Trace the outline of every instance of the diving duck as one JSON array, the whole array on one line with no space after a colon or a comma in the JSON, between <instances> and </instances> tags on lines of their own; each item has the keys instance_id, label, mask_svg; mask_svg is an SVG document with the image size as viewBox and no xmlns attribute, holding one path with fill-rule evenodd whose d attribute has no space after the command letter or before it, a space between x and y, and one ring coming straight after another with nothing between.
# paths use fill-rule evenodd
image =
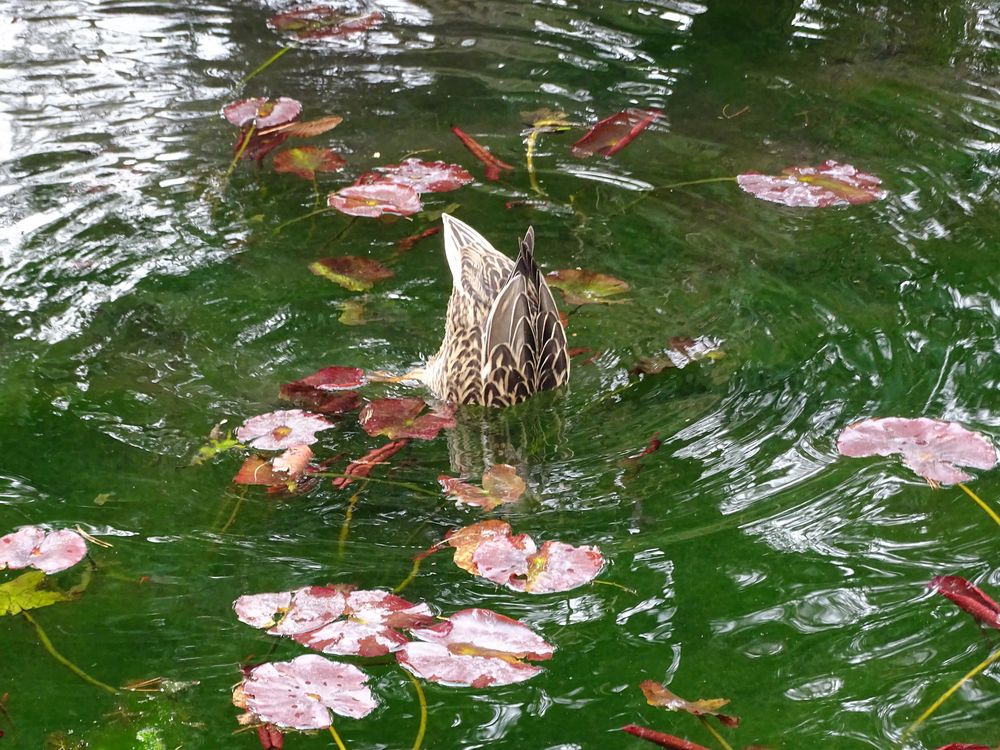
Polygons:
<instances>
[{"instance_id":1,"label":"diving duck","mask_svg":"<svg viewBox=\"0 0 1000 750\"><path fill-rule=\"evenodd\" d=\"M488 406L505 406L517 403L540 391L555 389L568 381L570 369L565 332L551 292L533 258L534 232L530 227L521 241L517 260L513 261L498 251L473 228L447 214L442 214L445 252L453 279L453 290L447 307L444 338L438 352L430 358L419 377L438 397L459 404L480 404Z\"/></svg>"}]
</instances>

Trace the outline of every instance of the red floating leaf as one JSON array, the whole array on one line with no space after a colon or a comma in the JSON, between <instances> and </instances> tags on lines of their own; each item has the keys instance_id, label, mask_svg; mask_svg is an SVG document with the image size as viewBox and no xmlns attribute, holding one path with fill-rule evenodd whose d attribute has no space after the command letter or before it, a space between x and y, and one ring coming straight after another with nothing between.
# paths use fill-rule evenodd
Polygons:
<instances>
[{"instance_id":1,"label":"red floating leaf","mask_svg":"<svg viewBox=\"0 0 1000 750\"><path fill-rule=\"evenodd\" d=\"M245 485L260 485L272 487L286 486L287 479L278 475L273 469L270 461L260 456L253 455L246 459L233 479L234 484Z\"/></svg>"},{"instance_id":2,"label":"red floating leaf","mask_svg":"<svg viewBox=\"0 0 1000 750\"><path fill-rule=\"evenodd\" d=\"M576 306L590 303L603 304L610 304L623 302L625 300L610 300L608 297L628 291L630 287L628 283L609 275L580 269L566 269L551 272L545 276L549 285L560 290L567 304Z\"/></svg>"},{"instance_id":3,"label":"red floating leaf","mask_svg":"<svg viewBox=\"0 0 1000 750\"><path fill-rule=\"evenodd\" d=\"M258 738L263 750L282 750L283 746L283 735L279 728L270 724L263 724L257 727Z\"/></svg>"},{"instance_id":4,"label":"red floating leaf","mask_svg":"<svg viewBox=\"0 0 1000 750\"><path fill-rule=\"evenodd\" d=\"M482 507L487 513L500 504L516 502L524 493L527 487L524 481L517 473L515 467L504 464L496 464L484 473L481 488L444 475L437 478L446 492L455 496L460 504L472 505Z\"/></svg>"},{"instance_id":5,"label":"red floating leaf","mask_svg":"<svg viewBox=\"0 0 1000 750\"><path fill-rule=\"evenodd\" d=\"M456 126L452 126L452 131L462 142L471 153L485 165L486 169L486 179L492 181L499 180L502 171L507 170L513 171L514 167L500 160L474 139Z\"/></svg>"},{"instance_id":6,"label":"red floating leaf","mask_svg":"<svg viewBox=\"0 0 1000 750\"><path fill-rule=\"evenodd\" d=\"M453 411L446 408L420 415L426 405L421 399L403 399L387 398L371 402L365 406L359 417L359 421L364 430L371 436L384 435L392 439L403 437L430 440L434 439L441 429L449 429L455 425Z\"/></svg>"},{"instance_id":7,"label":"red floating leaf","mask_svg":"<svg viewBox=\"0 0 1000 750\"><path fill-rule=\"evenodd\" d=\"M411 157L400 164L377 167L376 171L363 174L354 183L360 185L384 183L394 183L410 186L419 193L428 192L446 192L455 190L474 181L472 175L462 167L440 161L426 162Z\"/></svg>"},{"instance_id":8,"label":"red floating leaf","mask_svg":"<svg viewBox=\"0 0 1000 750\"><path fill-rule=\"evenodd\" d=\"M985 625L1000 629L1000 605L979 588L964 578L957 576L937 576L928 584L934 590L946 597L963 610Z\"/></svg>"},{"instance_id":9,"label":"red floating leaf","mask_svg":"<svg viewBox=\"0 0 1000 750\"><path fill-rule=\"evenodd\" d=\"M400 240L397 247L400 253L409 251L420 241L436 234L440 233L440 227L436 226L427 229L422 232L408 236Z\"/></svg>"},{"instance_id":10,"label":"red floating leaf","mask_svg":"<svg viewBox=\"0 0 1000 750\"><path fill-rule=\"evenodd\" d=\"M393 277L395 273L378 261L370 258L355 256L341 256L321 259L309 265L309 270L316 275L323 277L351 291L366 291L372 288L375 282Z\"/></svg>"},{"instance_id":11,"label":"red floating leaf","mask_svg":"<svg viewBox=\"0 0 1000 750\"><path fill-rule=\"evenodd\" d=\"M881 187L881 180L872 174L861 171L850 165L828 160L818 167L795 166L784 169L780 175L773 176L750 172L738 175L737 182L741 189L761 199L795 207L827 207L841 205L859 205L882 199L888 194Z\"/></svg>"},{"instance_id":12,"label":"red floating leaf","mask_svg":"<svg viewBox=\"0 0 1000 750\"><path fill-rule=\"evenodd\" d=\"M622 727L622 731L671 750L709 750L706 747L672 735L660 732L633 724Z\"/></svg>"},{"instance_id":13,"label":"red floating leaf","mask_svg":"<svg viewBox=\"0 0 1000 750\"><path fill-rule=\"evenodd\" d=\"M892 417L862 420L845 428L838 438L838 450L843 455L853 457L900 454L905 465L932 484L954 484L971 480L972 476L955 467L966 466L982 469L992 469L998 460L996 450L989 439L958 424L923 418L914 419Z\"/></svg>"},{"instance_id":14,"label":"red floating leaf","mask_svg":"<svg viewBox=\"0 0 1000 750\"><path fill-rule=\"evenodd\" d=\"M938 750L995 750L992 748L977 744L957 743L952 743L937 749Z\"/></svg>"},{"instance_id":15,"label":"red floating leaf","mask_svg":"<svg viewBox=\"0 0 1000 750\"><path fill-rule=\"evenodd\" d=\"M332 483L335 488L340 489L344 488L357 479L367 477L374 468L385 463L396 453L408 443L408 439L401 439L372 450L363 457L353 461L347 466L344 472L345 476L335 478Z\"/></svg>"},{"instance_id":16,"label":"red floating leaf","mask_svg":"<svg viewBox=\"0 0 1000 750\"><path fill-rule=\"evenodd\" d=\"M311 444L317 441L314 433L333 427L333 423L318 415L298 409L271 412L248 419L237 429L236 434L239 440L261 450L285 450L293 446Z\"/></svg>"},{"instance_id":17,"label":"red floating leaf","mask_svg":"<svg viewBox=\"0 0 1000 750\"><path fill-rule=\"evenodd\" d=\"M410 634L424 642L406 644L397 654L397 661L409 671L430 681L446 685L480 687L510 684L523 681L541 672L540 668L524 663L521 659L544 660L551 658L554 648L521 622L485 609L465 609L432 627L412 630Z\"/></svg>"},{"instance_id":18,"label":"red floating leaf","mask_svg":"<svg viewBox=\"0 0 1000 750\"><path fill-rule=\"evenodd\" d=\"M317 172L330 172L338 170L344 167L346 163L344 159L329 148L313 146L304 146L284 150L276 155L273 163L275 171L281 173L292 173L307 180L314 180Z\"/></svg>"},{"instance_id":19,"label":"red floating leaf","mask_svg":"<svg viewBox=\"0 0 1000 750\"><path fill-rule=\"evenodd\" d=\"M286 137L290 136L299 137L312 137L328 131L334 128L342 122L343 118L339 116L326 116L312 120L299 122L294 122L278 125L259 131L260 136L280 133Z\"/></svg>"},{"instance_id":20,"label":"red floating leaf","mask_svg":"<svg viewBox=\"0 0 1000 750\"><path fill-rule=\"evenodd\" d=\"M380 24L386 17L380 12L376 11L363 15L350 16L335 8L328 6L312 6L275 14L269 19L269 23L276 31L294 34L298 39L311 39L343 36L368 30Z\"/></svg>"},{"instance_id":21,"label":"red floating leaf","mask_svg":"<svg viewBox=\"0 0 1000 750\"><path fill-rule=\"evenodd\" d=\"M333 391L353 389L365 385L366 380L364 369L341 366L330 366L319 370L299 380L281 386L282 396L308 389L316 389L324 391Z\"/></svg>"},{"instance_id":22,"label":"red floating leaf","mask_svg":"<svg viewBox=\"0 0 1000 750\"><path fill-rule=\"evenodd\" d=\"M634 108L629 108L596 123L585 136L573 144L571 151L576 157L583 157L598 153L606 157L611 156L626 146L642 131L662 114L661 110L645 110Z\"/></svg>"},{"instance_id":23,"label":"red floating leaf","mask_svg":"<svg viewBox=\"0 0 1000 750\"><path fill-rule=\"evenodd\" d=\"M688 701L677 696L664 685L651 680L647 680L639 684L649 705L658 706L674 711L681 711L696 716L713 716L726 726L734 728L739 725L739 719L734 716L723 714L718 710L729 703L729 699L703 699L695 701Z\"/></svg>"},{"instance_id":24,"label":"red floating leaf","mask_svg":"<svg viewBox=\"0 0 1000 750\"><path fill-rule=\"evenodd\" d=\"M286 662L266 663L253 668L245 677L241 686L246 709L261 721L290 729L303 730L328 728L332 722L330 713L361 719L375 709L379 703L366 685L367 677L360 669L351 665L333 662L318 655L307 654Z\"/></svg>"},{"instance_id":25,"label":"red floating leaf","mask_svg":"<svg viewBox=\"0 0 1000 750\"><path fill-rule=\"evenodd\" d=\"M33 526L27 526L0 538L0 571L6 568L15 569L33 567L47 574L52 574L72 567L86 556L87 551L84 539L74 531L65 529L47 533L41 528Z\"/></svg>"},{"instance_id":26,"label":"red floating leaf","mask_svg":"<svg viewBox=\"0 0 1000 750\"><path fill-rule=\"evenodd\" d=\"M369 218L377 218L385 214L406 216L418 213L423 207L418 192L409 186L395 183L378 183L366 185L351 185L328 195L328 205L348 215Z\"/></svg>"},{"instance_id":27,"label":"red floating leaf","mask_svg":"<svg viewBox=\"0 0 1000 750\"><path fill-rule=\"evenodd\" d=\"M269 153L287 140L289 135L285 133L276 133L261 135L256 131L242 130L234 148L234 154L243 149L242 159L260 161ZM245 141L247 145L244 149Z\"/></svg>"},{"instance_id":28,"label":"red floating leaf","mask_svg":"<svg viewBox=\"0 0 1000 750\"><path fill-rule=\"evenodd\" d=\"M258 130L289 123L295 120L301 112L302 104L296 100L285 97L280 97L275 100L260 98L251 98L235 101L223 107L223 114L228 121L238 127L242 127L253 123Z\"/></svg>"}]
</instances>

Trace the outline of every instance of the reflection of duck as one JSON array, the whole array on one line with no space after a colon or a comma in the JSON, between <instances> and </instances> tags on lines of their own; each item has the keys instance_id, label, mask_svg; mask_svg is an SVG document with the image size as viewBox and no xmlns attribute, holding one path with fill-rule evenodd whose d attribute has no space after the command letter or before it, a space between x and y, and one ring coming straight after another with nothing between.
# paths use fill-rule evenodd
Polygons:
<instances>
[{"instance_id":1,"label":"reflection of duck","mask_svg":"<svg viewBox=\"0 0 1000 750\"><path fill-rule=\"evenodd\" d=\"M447 307L444 339L438 352L429 360L420 377L439 397L456 403L504 406L520 402L537 392L557 388L568 381L570 367L565 334L553 297L533 258L534 232L530 227L521 242L516 263L500 253L476 231L461 221L443 214L445 251L453 278L453 290Z\"/></svg>"}]
</instances>

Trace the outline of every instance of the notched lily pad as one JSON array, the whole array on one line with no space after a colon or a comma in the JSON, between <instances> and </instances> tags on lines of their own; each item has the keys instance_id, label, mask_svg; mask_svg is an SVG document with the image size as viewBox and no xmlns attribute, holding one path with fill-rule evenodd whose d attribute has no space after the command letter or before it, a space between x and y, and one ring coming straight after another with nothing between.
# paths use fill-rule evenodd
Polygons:
<instances>
[{"instance_id":1,"label":"notched lily pad","mask_svg":"<svg viewBox=\"0 0 1000 750\"><path fill-rule=\"evenodd\" d=\"M410 158L400 164L377 167L375 171L363 174L355 183L359 185L385 183L393 183L407 185L419 193L428 192L446 192L455 190L474 181L472 175L461 166L438 161L434 162L426 162L416 158Z\"/></svg>"},{"instance_id":2,"label":"notched lily pad","mask_svg":"<svg viewBox=\"0 0 1000 750\"><path fill-rule=\"evenodd\" d=\"M609 299L609 297L629 291L629 283L609 275L580 269L566 269L551 272L545 276L549 285L560 290L566 303L574 306L592 303L601 304L612 304L626 301Z\"/></svg>"},{"instance_id":3,"label":"notched lily pad","mask_svg":"<svg viewBox=\"0 0 1000 750\"><path fill-rule=\"evenodd\" d=\"M33 526L27 526L0 538L0 570L5 568L16 569L33 567L48 574L59 572L73 566L86 556L87 551L84 539L74 531L65 529L47 533L41 528Z\"/></svg>"},{"instance_id":4,"label":"notched lily pad","mask_svg":"<svg viewBox=\"0 0 1000 750\"><path fill-rule=\"evenodd\" d=\"M351 185L328 195L328 205L348 215L367 218L377 218L387 214L392 215L407 216L417 213L423 209L419 193L410 186L396 183L381 182L367 185Z\"/></svg>"},{"instance_id":5,"label":"notched lily pad","mask_svg":"<svg viewBox=\"0 0 1000 750\"><path fill-rule=\"evenodd\" d=\"M239 440L261 450L285 450L297 445L310 445L318 440L314 433L334 427L333 424L320 415L307 412L300 409L274 411L247 419L237 430L237 436Z\"/></svg>"},{"instance_id":6,"label":"notched lily pad","mask_svg":"<svg viewBox=\"0 0 1000 750\"><path fill-rule=\"evenodd\" d=\"M346 165L346 161L340 155L325 147L309 146L304 146L283 150L274 157L273 165L276 172L283 173L291 173L307 180L315 180L316 174L336 171L341 169Z\"/></svg>"},{"instance_id":7,"label":"notched lily pad","mask_svg":"<svg viewBox=\"0 0 1000 750\"><path fill-rule=\"evenodd\" d=\"M241 127L254 123L258 130L280 125L294 121L301 114L302 106L299 101L286 97L280 97L275 100L257 97L239 100L226 105L223 109L223 115L231 124Z\"/></svg>"},{"instance_id":8,"label":"notched lily pad","mask_svg":"<svg viewBox=\"0 0 1000 750\"><path fill-rule=\"evenodd\" d=\"M309 269L313 274L329 280L348 290L358 292L370 290L376 282L390 278L394 276L394 272L378 261L370 258L355 256L339 256L325 258L310 264Z\"/></svg>"},{"instance_id":9,"label":"notched lily pad","mask_svg":"<svg viewBox=\"0 0 1000 750\"><path fill-rule=\"evenodd\" d=\"M400 438L415 438L425 440L432 440L437 436L440 430L454 427L455 423L453 410L446 406L421 414L427 405L420 399L405 399L387 398L370 402L363 408L359 418L360 425L371 436L384 435L393 440Z\"/></svg>"},{"instance_id":10,"label":"notched lily pad","mask_svg":"<svg viewBox=\"0 0 1000 750\"><path fill-rule=\"evenodd\" d=\"M761 199L796 207L824 207L848 205L859 205L882 199L887 195L879 178L850 165L828 160L818 167L796 166L785 168L780 175L765 175L754 172L737 175L737 183L741 189Z\"/></svg>"},{"instance_id":11,"label":"notched lily pad","mask_svg":"<svg viewBox=\"0 0 1000 750\"><path fill-rule=\"evenodd\" d=\"M482 487L477 487L461 480L442 475L437 478L446 492L456 497L460 504L478 506L487 512L502 504L513 503L520 499L526 489L525 481L517 474L515 467L505 464L495 464L486 471L482 478Z\"/></svg>"},{"instance_id":12,"label":"notched lily pad","mask_svg":"<svg viewBox=\"0 0 1000 750\"><path fill-rule=\"evenodd\" d=\"M644 110L636 108L629 108L596 123L585 136L573 144L571 151L574 156L583 157L596 153L609 157L621 150L662 114L662 110Z\"/></svg>"}]
</instances>

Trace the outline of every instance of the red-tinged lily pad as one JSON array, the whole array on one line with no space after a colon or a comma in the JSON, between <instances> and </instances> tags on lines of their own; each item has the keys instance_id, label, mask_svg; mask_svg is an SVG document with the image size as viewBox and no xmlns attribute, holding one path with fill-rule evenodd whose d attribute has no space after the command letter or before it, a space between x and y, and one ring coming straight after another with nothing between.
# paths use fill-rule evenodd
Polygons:
<instances>
[{"instance_id":1,"label":"red-tinged lily pad","mask_svg":"<svg viewBox=\"0 0 1000 750\"><path fill-rule=\"evenodd\" d=\"M829 160L817 167L795 166L784 169L780 175L767 175L751 172L737 175L737 183L741 189L761 199L796 207L825 207L847 205L859 205L882 199L888 194L881 187L881 179L871 174L857 169L851 165Z\"/></svg>"},{"instance_id":2,"label":"red-tinged lily pad","mask_svg":"<svg viewBox=\"0 0 1000 750\"><path fill-rule=\"evenodd\" d=\"M528 558L528 570L524 577L512 577L507 585L514 590L537 594L555 593L572 589L591 581L602 571L605 562L602 554L595 546L576 546L552 540L543 543L538 552Z\"/></svg>"},{"instance_id":3,"label":"red-tinged lily pad","mask_svg":"<svg viewBox=\"0 0 1000 750\"><path fill-rule=\"evenodd\" d=\"M446 192L455 190L474 181L472 175L461 166L438 161L434 162L426 162L411 157L400 164L377 167L375 171L363 174L355 181L357 185L384 183L396 183L410 186L419 193L428 192Z\"/></svg>"},{"instance_id":4,"label":"red-tinged lily pad","mask_svg":"<svg viewBox=\"0 0 1000 750\"><path fill-rule=\"evenodd\" d=\"M359 408L361 404L360 394L350 389L362 386L367 382L363 369L331 365L299 380L281 385L279 392L280 397L297 405L322 414L339 414Z\"/></svg>"},{"instance_id":5,"label":"red-tinged lily pad","mask_svg":"<svg viewBox=\"0 0 1000 750\"><path fill-rule=\"evenodd\" d=\"M567 269L550 272L545 278L549 285L560 290L567 304L576 306L590 303L609 304L622 302L625 300L613 300L608 298L628 291L630 287L628 283L609 275L580 269Z\"/></svg>"},{"instance_id":6,"label":"red-tinged lily pad","mask_svg":"<svg viewBox=\"0 0 1000 750\"><path fill-rule=\"evenodd\" d=\"M486 169L485 175L487 180L494 181L499 180L502 171L512 171L514 167L500 160L473 138L456 126L451 126L453 132L473 155L485 165Z\"/></svg>"},{"instance_id":7,"label":"red-tinged lily pad","mask_svg":"<svg viewBox=\"0 0 1000 750\"><path fill-rule=\"evenodd\" d=\"M49 574L59 572L73 566L85 557L87 552L85 540L74 531L65 529L47 533L39 527L27 526L0 538L0 570L5 568L16 569L32 567Z\"/></svg>"},{"instance_id":8,"label":"red-tinged lily pad","mask_svg":"<svg viewBox=\"0 0 1000 750\"><path fill-rule=\"evenodd\" d=\"M378 261L370 258L355 256L339 256L321 259L309 265L309 270L316 275L329 280L348 290L357 292L366 291L372 288L375 282L394 277L394 272Z\"/></svg>"},{"instance_id":9,"label":"red-tinged lily pad","mask_svg":"<svg viewBox=\"0 0 1000 750\"><path fill-rule=\"evenodd\" d=\"M272 493L295 492L307 489L313 482L301 480L313 456L312 450L306 445L295 445L270 460L254 455L247 458L233 479L234 484L267 486Z\"/></svg>"},{"instance_id":10,"label":"red-tinged lily pad","mask_svg":"<svg viewBox=\"0 0 1000 750\"><path fill-rule=\"evenodd\" d=\"M455 496L459 503L482 507L487 513L501 504L517 502L524 493L527 487L524 481L517 473L515 467L505 464L495 464L486 471L482 478L482 487L477 487L466 482L443 475L439 476L438 480L446 492Z\"/></svg>"},{"instance_id":11,"label":"red-tinged lily pad","mask_svg":"<svg viewBox=\"0 0 1000 750\"><path fill-rule=\"evenodd\" d=\"M688 701L679 697L662 684L648 680L641 683L640 687L644 694L649 705L658 706L674 711L681 711L697 716L713 716L726 726L734 728L740 724L737 717L721 713L720 709L729 703L729 699L703 699L695 701Z\"/></svg>"},{"instance_id":12,"label":"red-tinged lily pad","mask_svg":"<svg viewBox=\"0 0 1000 750\"><path fill-rule=\"evenodd\" d=\"M411 634L422 642L407 643L397 654L397 660L407 670L430 681L451 686L469 686L478 688L521 682L541 672L540 668L525 663L522 659L545 660L551 658L554 648L523 623L489 610L475 608L461 611L432 627L411 630Z\"/></svg>"},{"instance_id":13,"label":"red-tinged lily pad","mask_svg":"<svg viewBox=\"0 0 1000 750\"><path fill-rule=\"evenodd\" d=\"M446 407L421 415L426 405L421 399L403 399L387 398L371 402L366 405L359 416L359 421L363 429L371 436L384 435L393 440L400 438L434 439L441 429L448 429L455 426L454 413Z\"/></svg>"},{"instance_id":14,"label":"red-tinged lily pad","mask_svg":"<svg viewBox=\"0 0 1000 750\"><path fill-rule=\"evenodd\" d=\"M237 436L239 440L261 450L286 450L292 446L313 444L318 440L314 433L334 427L332 423L321 416L298 409L272 412L253 417L245 421L237 430Z\"/></svg>"},{"instance_id":15,"label":"red-tinged lily pad","mask_svg":"<svg viewBox=\"0 0 1000 750\"><path fill-rule=\"evenodd\" d=\"M333 7L320 5L301 8L276 14L269 19L269 25L277 31L289 33L300 39L312 39L343 36L368 30L379 25L386 17L380 12L376 11L359 15L350 15Z\"/></svg>"},{"instance_id":16,"label":"red-tinged lily pad","mask_svg":"<svg viewBox=\"0 0 1000 750\"><path fill-rule=\"evenodd\" d=\"M242 127L253 123L258 130L292 122L301 114L302 104L296 100L284 96L274 100L262 98L251 98L235 101L223 107L223 114L228 121L238 127Z\"/></svg>"},{"instance_id":17,"label":"red-tinged lily pad","mask_svg":"<svg viewBox=\"0 0 1000 750\"><path fill-rule=\"evenodd\" d=\"M273 164L275 171L281 173L291 173L307 180L314 180L317 173L333 172L342 169L347 162L340 155L325 147L309 146L303 146L284 150L275 156Z\"/></svg>"},{"instance_id":18,"label":"red-tinged lily pad","mask_svg":"<svg viewBox=\"0 0 1000 750\"><path fill-rule=\"evenodd\" d=\"M378 183L366 185L351 185L328 195L328 205L348 215L369 218L378 218L385 214L407 216L417 213L423 209L419 193L410 186L394 183Z\"/></svg>"},{"instance_id":19,"label":"red-tinged lily pad","mask_svg":"<svg viewBox=\"0 0 1000 750\"><path fill-rule=\"evenodd\" d=\"M933 485L942 484L956 484L974 478L956 467L965 466L981 469L992 469L998 460L996 450L990 440L983 435L969 430L958 424L925 418L914 419L892 417L868 419L847 426L838 437L838 450L843 455L853 457L900 454L905 465Z\"/></svg>"},{"instance_id":20,"label":"red-tinged lily pad","mask_svg":"<svg viewBox=\"0 0 1000 750\"><path fill-rule=\"evenodd\" d=\"M1000 605L979 588L966 579L959 576L937 576L929 583L930 587L950 600L964 611L985 625L995 628L1000 629Z\"/></svg>"},{"instance_id":21,"label":"red-tinged lily pad","mask_svg":"<svg viewBox=\"0 0 1000 750\"><path fill-rule=\"evenodd\" d=\"M642 131L662 114L662 110L644 110L636 108L629 108L596 123L585 136L573 144L571 151L576 157L583 157L598 153L606 157L611 156L626 146Z\"/></svg>"},{"instance_id":22,"label":"red-tinged lily pad","mask_svg":"<svg viewBox=\"0 0 1000 750\"><path fill-rule=\"evenodd\" d=\"M340 489L345 488L357 479L367 477L374 468L385 463L408 443L408 439L400 439L370 451L363 457L350 462L344 471L345 476L335 478L332 483L335 488Z\"/></svg>"},{"instance_id":23,"label":"red-tinged lily pad","mask_svg":"<svg viewBox=\"0 0 1000 750\"><path fill-rule=\"evenodd\" d=\"M360 669L351 665L334 662L317 655L307 654L286 662L265 663L250 670L241 685L246 709L261 721L281 727L299 730L321 729L329 727L332 722L331 713L354 718L362 718L375 709L379 703L366 685L367 677Z\"/></svg>"},{"instance_id":24,"label":"red-tinged lily pad","mask_svg":"<svg viewBox=\"0 0 1000 750\"><path fill-rule=\"evenodd\" d=\"M689 741L679 737L633 724L622 727L623 731L639 738L643 739L670 750L709 750L705 746L695 743Z\"/></svg>"}]
</instances>

